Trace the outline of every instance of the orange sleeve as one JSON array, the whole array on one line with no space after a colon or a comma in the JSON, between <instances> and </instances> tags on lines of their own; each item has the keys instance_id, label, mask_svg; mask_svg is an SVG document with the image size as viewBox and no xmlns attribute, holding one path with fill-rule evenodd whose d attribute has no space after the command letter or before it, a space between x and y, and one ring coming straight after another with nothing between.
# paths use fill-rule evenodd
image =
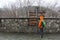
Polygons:
<instances>
[{"instance_id":1,"label":"orange sleeve","mask_svg":"<svg viewBox=\"0 0 60 40\"><path fill-rule=\"evenodd\" d=\"M40 21L38 25L39 28L43 27L42 26L42 21Z\"/></svg>"}]
</instances>

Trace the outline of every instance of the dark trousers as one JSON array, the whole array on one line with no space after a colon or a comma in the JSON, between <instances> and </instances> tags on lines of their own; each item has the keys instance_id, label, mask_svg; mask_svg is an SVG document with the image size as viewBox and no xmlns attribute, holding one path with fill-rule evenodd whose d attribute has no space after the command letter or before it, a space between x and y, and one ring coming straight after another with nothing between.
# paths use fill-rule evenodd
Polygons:
<instances>
[{"instance_id":1,"label":"dark trousers","mask_svg":"<svg viewBox=\"0 0 60 40\"><path fill-rule=\"evenodd\" d=\"M43 31L43 28L40 28L41 39L42 37L43 39L43 33L44 35Z\"/></svg>"}]
</instances>

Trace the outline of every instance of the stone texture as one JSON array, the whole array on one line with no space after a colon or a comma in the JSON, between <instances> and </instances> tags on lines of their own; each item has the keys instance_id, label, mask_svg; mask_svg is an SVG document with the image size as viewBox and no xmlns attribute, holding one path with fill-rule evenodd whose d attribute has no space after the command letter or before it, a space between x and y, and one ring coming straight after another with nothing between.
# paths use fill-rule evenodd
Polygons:
<instances>
[{"instance_id":1,"label":"stone texture","mask_svg":"<svg viewBox=\"0 0 60 40\"><path fill-rule=\"evenodd\" d=\"M26 19L25 20L22 20L22 19L1 19L1 23L0 23L0 31L2 31L2 32L28 32L28 33L31 33L31 32L38 32L39 31L38 26L28 26L28 20ZM47 19L45 20L47 24L46 26L45 32L50 32L50 33L54 33L55 32L56 33L56 32L60 32L60 20L49 20L49 19ZM43 10L46 11L45 14L44 14L46 18L60 18L59 16L59 13L50 9L42 7L41 8L39 8L39 11L43 11ZM27 18L28 16L27 15L28 13L26 13L26 10L24 14L24 9L23 12L21 13L21 15L18 16L18 18L20 18L22 16L22 18ZM33 12L35 11L35 7L30 7L29 10ZM40 13L39 14L37 13L38 14L38 18L40 16ZM5 14L6 18L8 17ZM4 15L3 18L5 18ZM26 16L26 17L23 16ZM27 9L26 9L27 10ZM22 14L23 13L23 14ZM10 17L10 16L9 17ZM13 17L12 17L13 18ZM38 23L37 24L38 24Z\"/></svg>"},{"instance_id":2,"label":"stone texture","mask_svg":"<svg viewBox=\"0 0 60 40\"><path fill-rule=\"evenodd\" d=\"M28 20L26 19L27 20L23 20L17 19L19 20L15 19L17 20L9 19L5 19L1 24L3 25L1 26L0 27L0 31L7 32L25 32L26 34L26 32L30 33L35 32L36 34L39 30L38 31L38 26L28 26ZM45 22L46 20L46 29L44 29L45 32L54 33L60 32L60 20L50 20L46 19Z\"/></svg>"}]
</instances>

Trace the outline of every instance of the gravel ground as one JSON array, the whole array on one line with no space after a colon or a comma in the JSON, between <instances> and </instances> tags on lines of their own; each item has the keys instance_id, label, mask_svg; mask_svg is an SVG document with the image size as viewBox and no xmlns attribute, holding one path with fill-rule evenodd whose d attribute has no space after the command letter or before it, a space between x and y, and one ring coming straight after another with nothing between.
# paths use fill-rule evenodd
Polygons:
<instances>
[{"instance_id":1,"label":"gravel ground","mask_svg":"<svg viewBox=\"0 0 60 40\"><path fill-rule=\"evenodd\" d=\"M0 40L60 40L60 34L44 34L44 37L42 38L41 39L40 34L28 34L16 33L0 33Z\"/></svg>"}]
</instances>

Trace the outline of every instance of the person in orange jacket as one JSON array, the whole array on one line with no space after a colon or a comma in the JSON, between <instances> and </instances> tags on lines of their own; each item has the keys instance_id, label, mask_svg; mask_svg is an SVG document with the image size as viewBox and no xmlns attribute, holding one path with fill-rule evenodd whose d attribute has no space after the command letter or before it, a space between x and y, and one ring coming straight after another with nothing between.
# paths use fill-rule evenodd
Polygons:
<instances>
[{"instance_id":1,"label":"person in orange jacket","mask_svg":"<svg viewBox=\"0 0 60 40\"><path fill-rule=\"evenodd\" d=\"M41 38L43 38L43 30L42 21L44 21L44 16L42 15L40 15L40 19L39 22L38 27L40 30L41 34Z\"/></svg>"}]
</instances>

